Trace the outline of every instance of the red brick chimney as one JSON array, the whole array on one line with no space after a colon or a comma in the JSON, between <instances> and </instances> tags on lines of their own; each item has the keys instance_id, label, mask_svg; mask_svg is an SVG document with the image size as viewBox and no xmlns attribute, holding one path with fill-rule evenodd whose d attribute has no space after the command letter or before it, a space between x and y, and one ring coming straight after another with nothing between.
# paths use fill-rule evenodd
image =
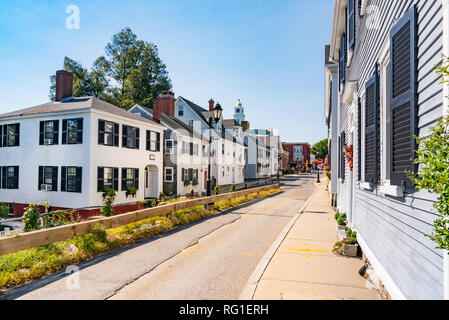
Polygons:
<instances>
[{"instance_id":1,"label":"red brick chimney","mask_svg":"<svg viewBox=\"0 0 449 320\"><path fill-rule=\"evenodd\" d=\"M159 98L155 99L153 103L153 120L158 123L160 123L160 118L162 113L164 113L172 117L174 117L175 100L174 96L174 92L170 91L163 91L159 96Z\"/></svg>"},{"instance_id":2,"label":"red brick chimney","mask_svg":"<svg viewBox=\"0 0 449 320\"><path fill-rule=\"evenodd\" d=\"M61 101L65 99L73 96L73 74L70 72L64 70L60 70L56 72L56 94L55 101Z\"/></svg>"},{"instance_id":3,"label":"red brick chimney","mask_svg":"<svg viewBox=\"0 0 449 320\"><path fill-rule=\"evenodd\" d=\"M212 99L210 99L209 102L209 111L213 111L215 105L215 101Z\"/></svg>"}]
</instances>

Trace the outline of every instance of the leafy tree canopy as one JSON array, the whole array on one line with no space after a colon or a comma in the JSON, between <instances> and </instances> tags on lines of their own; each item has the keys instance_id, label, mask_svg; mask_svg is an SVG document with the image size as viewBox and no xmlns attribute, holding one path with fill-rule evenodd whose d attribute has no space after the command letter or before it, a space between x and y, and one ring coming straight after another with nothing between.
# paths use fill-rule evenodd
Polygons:
<instances>
[{"instance_id":1,"label":"leafy tree canopy","mask_svg":"<svg viewBox=\"0 0 449 320\"><path fill-rule=\"evenodd\" d=\"M314 154L317 159L325 159L328 154L328 141L329 140L325 139L315 144L311 149L311 153Z\"/></svg>"},{"instance_id":2,"label":"leafy tree canopy","mask_svg":"<svg viewBox=\"0 0 449 320\"><path fill-rule=\"evenodd\" d=\"M94 96L128 110L136 103L152 108L153 100L160 92L171 89L171 83L166 66L159 57L157 45L138 39L130 28L125 28L113 36L111 42L105 46L105 55L100 57L95 60L90 70L82 66L82 64L68 57L64 58L64 69L74 74L74 96L78 97L85 96ZM55 100L56 84L56 76L52 75L50 79L51 83L50 90L50 99Z\"/></svg>"}]
</instances>

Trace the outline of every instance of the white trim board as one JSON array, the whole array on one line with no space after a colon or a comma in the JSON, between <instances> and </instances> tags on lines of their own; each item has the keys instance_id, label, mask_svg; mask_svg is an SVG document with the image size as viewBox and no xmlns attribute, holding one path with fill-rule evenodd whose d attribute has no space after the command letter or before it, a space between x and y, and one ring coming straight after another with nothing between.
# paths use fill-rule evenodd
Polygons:
<instances>
[{"instance_id":1,"label":"white trim board","mask_svg":"<svg viewBox=\"0 0 449 320\"><path fill-rule=\"evenodd\" d=\"M358 242L366 256L375 270L380 279L390 295L394 300L407 300L406 298L385 269L384 269L382 265L371 250L361 235L358 232L357 237Z\"/></svg>"}]
</instances>

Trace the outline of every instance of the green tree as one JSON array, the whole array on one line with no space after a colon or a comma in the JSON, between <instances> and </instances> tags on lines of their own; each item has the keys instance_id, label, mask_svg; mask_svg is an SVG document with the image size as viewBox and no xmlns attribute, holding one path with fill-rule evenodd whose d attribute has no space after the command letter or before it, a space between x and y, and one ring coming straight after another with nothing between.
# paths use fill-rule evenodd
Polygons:
<instances>
[{"instance_id":1,"label":"green tree","mask_svg":"<svg viewBox=\"0 0 449 320\"><path fill-rule=\"evenodd\" d=\"M419 165L418 173L412 175L410 172L409 175L413 180L418 190L427 190L431 193L439 195L434 204L434 208L438 211L439 216L434 222L434 232L429 237L437 244L439 249L449 250L449 117L446 116L438 120L436 125L431 130L431 134L426 137L416 137L419 147L416 153L415 163ZM436 67L437 73L442 75L443 83L449 83L449 60L445 57L442 63Z\"/></svg>"},{"instance_id":2,"label":"green tree","mask_svg":"<svg viewBox=\"0 0 449 320\"><path fill-rule=\"evenodd\" d=\"M322 159L324 160L328 154L328 140L326 139L323 140L315 144L311 149L311 153L314 154L317 159Z\"/></svg>"},{"instance_id":3,"label":"green tree","mask_svg":"<svg viewBox=\"0 0 449 320\"><path fill-rule=\"evenodd\" d=\"M74 96L95 96L127 110L137 103L151 108L153 101L159 93L171 89L171 83L166 66L159 57L157 45L138 39L130 28L125 28L113 36L111 42L105 46L105 55L97 58L90 70L86 69L78 62L65 56L64 63L64 69L73 73L74 77ZM55 97L56 77L51 75L50 97L53 101Z\"/></svg>"},{"instance_id":4,"label":"green tree","mask_svg":"<svg viewBox=\"0 0 449 320\"><path fill-rule=\"evenodd\" d=\"M9 212L9 207L2 203L0 203L0 218L6 218L8 216Z\"/></svg>"}]
</instances>

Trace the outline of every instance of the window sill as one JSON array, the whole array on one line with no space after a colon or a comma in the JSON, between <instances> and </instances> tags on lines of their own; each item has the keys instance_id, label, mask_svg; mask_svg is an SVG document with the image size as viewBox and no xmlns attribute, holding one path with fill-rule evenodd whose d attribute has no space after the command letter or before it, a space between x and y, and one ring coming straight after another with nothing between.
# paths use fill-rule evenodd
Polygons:
<instances>
[{"instance_id":1,"label":"window sill","mask_svg":"<svg viewBox=\"0 0 449 320\"><path fill-rule=\"evenodd\" d=\"M391 185L388 183L387 183L379 188L380 193L398 198L400 198L404 196L404 194L405 188L402 186L395 186Z\"/></svg>"},{"instance_id":2,"label":"window sill","mask_svg":"<svg viewBox=\"0 0 449 320\"><path fill-rule=\"evenodd\" d=\"M372 185L370 184L372 183L366 182L361 182L360 184L360 188L364 190L367 190L372 191L374 189Z\"/></svg>"}]
</instances>

